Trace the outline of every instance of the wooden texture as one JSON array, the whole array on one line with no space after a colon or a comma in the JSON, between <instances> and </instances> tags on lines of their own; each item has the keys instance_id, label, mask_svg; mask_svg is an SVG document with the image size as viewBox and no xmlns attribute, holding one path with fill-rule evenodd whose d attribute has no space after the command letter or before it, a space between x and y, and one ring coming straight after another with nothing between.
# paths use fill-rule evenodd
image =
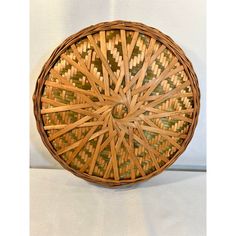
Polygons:
<instances>
[{"instance_id":1,"label":"wooden texture","mask_svg":"<svg viewBox=\"0 0 236 236\"><path fill-rule=\"evenodd\" d=\"M197 77L190 62L180 47L176 45L172 39L156 29L137 23L121 21L101 23L87 28L67 38L52 54L44 66L38 78L34 95L34 112L38 130L45 145L56 160L65 168L77 176L89 181L108 186L115 186L135 183L149 178L160 173L174 162L186 148L192 137L197 123L200 106L200 94Z\"/></svg>"}]
</instances>

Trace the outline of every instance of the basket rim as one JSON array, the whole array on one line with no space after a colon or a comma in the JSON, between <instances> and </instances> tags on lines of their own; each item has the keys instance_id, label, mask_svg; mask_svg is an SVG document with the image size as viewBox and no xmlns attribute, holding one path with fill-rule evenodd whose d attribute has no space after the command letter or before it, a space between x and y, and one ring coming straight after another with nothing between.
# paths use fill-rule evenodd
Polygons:
<instances>
[{"instance_id":1,"label":"basket rim","mask_svg":"<svg viewBox=\"0 0 236 236\"><path fill-rule=\"evenodd\" d=\"M65 39L53 52L42 68L37 80L33 96L33 108L37 129L44 144L56 161L58 161L62 167L77 176L94 183L107 186L117 186L131 184L146 180L162 172L176 161L180 155L184 152L192 138L197 124L200 110L200 91L197 76L193 68L192 64L183 51L173 40L173 39L155 28L146 25L142 23L119 20L102 22L85 28ZM48 139L48 137L43 127L43 123L41 113L41 97L44 86L46 80L46 76L59 58L62 53L70 46L88 35L97 33L102 30L113 30L116 29L121 29L133 31L137 31L140 33L147 35L164 44L175 56L181 63L193 89L194 108L192 122L186 138L177 152L172 158L171 160L157 170L145 176L139 177L135 179L125 180L120 180L104 179L101 177L92 176L85 173L80 173L76 171L61 159Z\"/></svg>"}]
</instances>

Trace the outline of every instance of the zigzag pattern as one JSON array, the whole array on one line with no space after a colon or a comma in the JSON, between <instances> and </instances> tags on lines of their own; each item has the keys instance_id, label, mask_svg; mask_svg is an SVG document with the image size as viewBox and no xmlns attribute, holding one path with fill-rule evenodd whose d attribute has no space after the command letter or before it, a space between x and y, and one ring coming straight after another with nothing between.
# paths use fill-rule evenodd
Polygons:
<instances>
[{"instance_id":1,"label":"zigzag pattern","mask_svg":"<svg viewBox=\"0 0 236 236\"><path fill-rule=\"evenodd\" d=\"M96 33L85 38L69 47L54 66L48 77L42 96L42 116L46 132L53 146L63 160L76 171L97 177L116 181L123 180L133 180L147 176L157 171L175 156L189 131L194 107L192 89L188 82L188 77L181 67L181 65L169 49L163 47L161 43L143 34L132 31L109 30L102 33ZM108 78L110 97L105 95L106 73ZM130 127L132 127L133 136L130 140ZM113 131L118 132L111 138ZM98 114L94 118L91 114ZM119 82L121 87L116 87ZM128 76L129 82L125 81ZM164 112L167 115L161 116Z\"/></svg>"}]
</instances>

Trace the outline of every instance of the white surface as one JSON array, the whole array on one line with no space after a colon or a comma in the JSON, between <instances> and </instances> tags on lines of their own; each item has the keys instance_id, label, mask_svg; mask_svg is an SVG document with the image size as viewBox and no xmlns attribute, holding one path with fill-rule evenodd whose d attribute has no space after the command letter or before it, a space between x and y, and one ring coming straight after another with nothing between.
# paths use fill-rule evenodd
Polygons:
<instances>
[{"instance_id":1,"label":"white surface","mask_svg":"<svg viewBox=\"0 0 236 236\"><path fill-rule=\"evenodd\" d=\"M205 167L206 161L206 109L205 105L206 91L205 41L206 37L205 17L205 0L177 0L151 0L147 1L143 0L85 0L49 0L30 0L30 42L30 80L31 96L33 93L36 81L43 65L56 47L66 38L72 34L79 31L85 27L104 21L117 20L117 19L141 22L159 29L170 36L182 47L186 54L192 62L200 83L201 95L201 111L198 125L193 139L187 149L174 165L188 168ZM39 167L60 168L59 164L54 160L44 146L36 129L33 112L30 113L31 127L30 137L31 141L30 151L31 153L31 167ZM30 107L32 112L32 101Z\"/></svg>"},{"instance_id":2,"label":"white surface","mask_svg":"<svg viewBox=\"0 0 236 236\"><path fill-rule=\"evenodd\" d=\"M200 172L167 171L147 181L131 187L124 187L120 189L110 189L96 186L76 177L70 173L64 170L56 170L30 169L30 186L30 236L37 236L108 236L206 236L205 207L205 184L206 172Z\"/></svg>"}]
</instances>

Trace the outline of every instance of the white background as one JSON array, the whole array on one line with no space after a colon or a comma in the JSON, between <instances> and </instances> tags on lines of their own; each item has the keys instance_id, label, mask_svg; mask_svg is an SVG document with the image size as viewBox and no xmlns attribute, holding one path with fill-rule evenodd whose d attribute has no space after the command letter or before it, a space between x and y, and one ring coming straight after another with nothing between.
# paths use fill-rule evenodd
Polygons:
<instances>
[{"instance_id":1,"label":"white background","mask_svg":"<svg viewBox=\"0 0 236 236\"><path fill-rule=\"evenodd\" d=\"M206 214L205 203L206 193L205 172L166 171L157 177L145 182L132 186L125 186L118 188L107 188L95 186L73 175L67 171L56 169L32 169L30 171L30 235L33 236L206 236Z\"/></svg>"},{"instance_id":2,"label":"white background","mask_svg":"<svg viewBox=\"0 0 236 236\"><path fill-rule=\"evenodd\" d=\"M175 163L171 168L196 169L205 169L206 161L206 88L206 60L205 43L206 38L205 15L205 0L180 0L176 1L172 0L151 0L147 1L141 0L131 0L127 1L117 0L88 0L84 1L80 0L31 0L30 3L30 125L30 163L31 167L56 168L61 168L59 164L53 159L43 144L37 131L33 114L31 97L33 93L36 81L43 65L53 51L64 39L86 27L100 22L114 20L126 20L140 22L153 27L157 28L174 39L175 42L181 46L192 63L198 77L201 91L201 110L198 125L193 138L187 149Z\"/></svg>"}]
</instances>

